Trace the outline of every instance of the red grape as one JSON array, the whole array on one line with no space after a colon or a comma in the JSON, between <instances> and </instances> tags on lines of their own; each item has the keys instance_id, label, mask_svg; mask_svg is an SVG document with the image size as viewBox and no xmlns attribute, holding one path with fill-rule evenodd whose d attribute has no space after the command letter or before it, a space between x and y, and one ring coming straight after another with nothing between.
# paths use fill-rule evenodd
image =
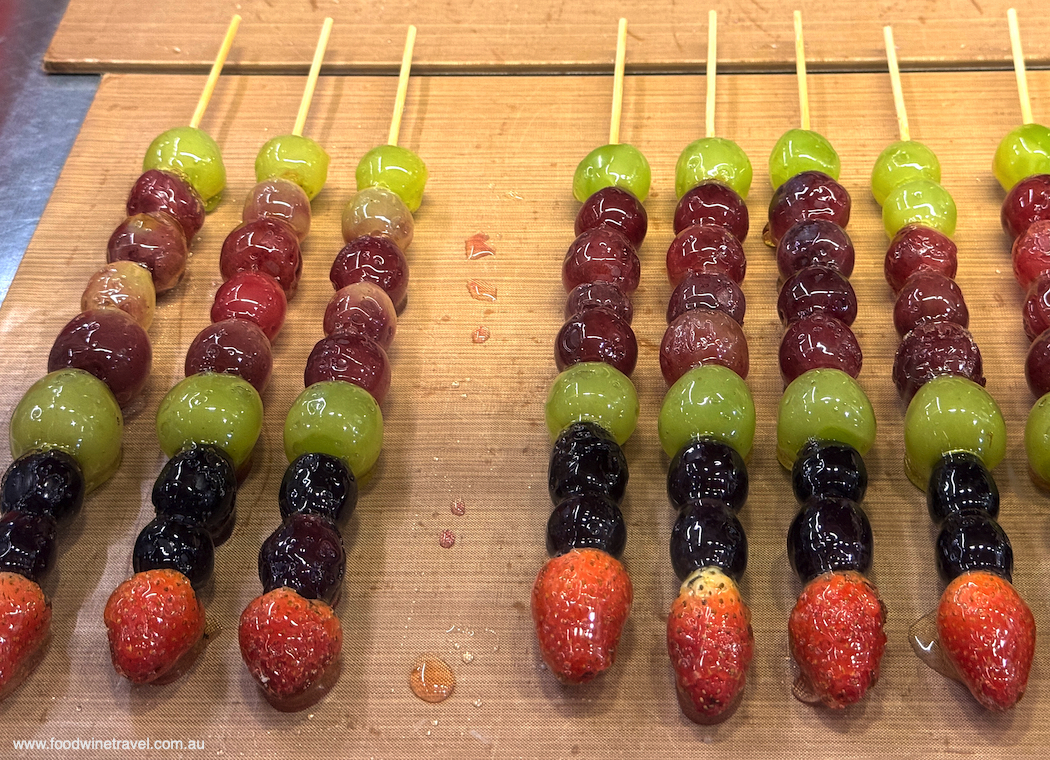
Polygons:
<instances>
[{"instance_id":1,"label":"red grape","mask_svg":"<svg viewBox=\"0 0 1050 760\"><path fill-rule=\"evenodd\" d=\"M304 382L307 387L319 382L338 380L348 382L364 388L380 405L389 389L391 380L391 370L387 354L378 343L365 335L357 333L337 333L319 341L312 350L305 367Z\"/></svg>"},{"instance_id":2,"label":"red grape","mask_svg":"<svg viewBox=\"0 0 1050 760\"><path fill-rule=\"evenodd\" d=\"M156 169L150 169L141 175L131 190L126 206L128 215L165 213L180 225L187 241L191 241L203 225L205 218L205 207L196 191L187 183L176 175Z\"/></svg>"},{"instance_id":3,"label":"red grape","mask_svg":"<svg viewBox=\"0 0 1050 760\"><path fill-rule=\"evenodd\" d=\"M723 311L699 308L686 311L672 322L666 330L660 346L660 367L666 381L670 386L691 369L706 364L718 364L731 369L742 378L746 378L749 368L749 356L746 338L739 323Z\"/></svg>"},{"instance_id":4,"label":"red grape","mask_svg":"<svg viewBox=\"0 0 1050 760\"><path fill-rule=\"evenodd\" d=\"M402 308L407 297L409 278L408 263L401 249L388 238L377 236L362 236L352 240L338 254L330 270L330 278L337 291L355 282L373 282L386 292L399 312Z\"/></svg>"},{"instance_id":5,"label":"red grape","mask_svg":"<svg viewBox=\"0 0 1050 760\"><path fill-rule=\"evenodd\" d=\"M838 271L847 278L852 274L855 260L855 251L851 240L845 231L835 223L822 219L812 219L796 223L784 233L776 247L777 266L782 277L788 278L804 267L819 265L829 267Z\"/></svg>"},{"instance_id":6,"label":"red grape","mask_svg":"<svg viewBox=\"0 0 1050 760\"><path fill-rule=\"evenodd\" d=\"M644 240L647 230L647 216L644 206L632 193L619 187L610 186L593 193L584 203L577 214L575 225L576 235L597 227L606 227L619 231L637 248Z\"/></svg>"},{"instance_id":7,"label":"red grape","mask_svg":"<svg viewBox=\"0 0 1050 760\"><path fill-rule=\"evenodd\" d=\"M576 314L594 307L605 307L610 309L629 324L633 321L633 306L629 297L616 285L608 282L581 283L571 291L567 299L564 316L568 319Z\"/></svg>"},{"instance_id":8,"label":"red grape","mask_svg":"<svg viewBox=\"0 0 1050 760\"><path fill-rule=\"evenodd\" d=\"M954 242L941 232L922 225L909 225L901 229L893 238L886 253L884 265L885 278L895 293L899 292L909 278L919 271L928 270L938 272L949 278L954 278L957 270L957 248Z\"/></svg>"},{"instance_id":9,"label":"red grape","mask_svg":"<svg viewBox=\"0 0 1050 760\"><path fill-rule=\"evenodd\" d=\"M562 280L567 293L582 283L609 282L615 284L627 295L634 292L638 285L640 276L640 262L634 247L622 233L607 227L597 227L580 234L569 247L563 265Z\"/></svg>"},{"instance_id":10,"label":"red grape","mask_svg":"<svg viewBox=\"0 0 1050 760\"><path fill-rule=\"evenodd\" d=\"M581 362L603 362L611 365L624 374L630 376L635 367L638 353L636 337L630 325L613 311L603 307L595 307L573 315L563 326L555 339L555 359L559 371Z\"/></svg>"},{"instance_id":11,"label":"red grape","mask_svg":"<svg viewBox=\"0 0 1050 760\"><path fill-rule=\"evenodd\" d=\"M858 308L856 296L852 286L847 278L834 269L826 266L807 266L800 269L785 282L780 292L777 305L778 313L782 322L788 324L817 312L823 312L838 319L848 326L852 324L857 316Z\"/></svg>"},{"instance_id":12,"label":"red grape","mask_svg":"<svg viewBox=\"0 0 1050 760\"><path fill-rule=\"evenodd\" d=\"M1031 342L1033 340L1050 326L1050 274L1042 274L1034 280L1029 288L1023 308L1023 321L1025 332Z\"/></svg>"},{"instance_id":13,"label":"red grape","mask_svg":"<svg viewBox=\"0 0 1050 760\"><path fill-rule=\"evenodd\" d=\"M902 336L921 324L934 321L946 321L953 322L965 328L968 324L968 311L961 289L955 281L935 271L921 270L911 277L899 293L894 308L893 319L898 334Z\"/></svg>"},{"instance_id":14,"label":"red grape","mask_svg":"<svg viewBox=\"0 0 1050 760\"><path fill-rule=\"evenodd\" d=\"M248 382L261 394L267 386L272 371L272 354L270 342L264 332L255 322L242 319L226 319L212 324L202 330L194 339L188 348L184 368L186 377L205 372L233 374Z\"/></svg>"},{"instance_id":15,"label":"red grape","mask_svg":"<svg viewBox=\"0 0 1050 760\"><path fill-rule=\"evenodd\" d=\"M843 322L823 312L818 311L791 323L783 336L779 351L779 362L782 376L786 385L807 371L820 368L838 369L856 378L861 371L863 359L861 348L851 328Z\"/></svg>"},{"instance_id":16,"label":"red grape","mask_svg":"<svg viewBox=\"0 0 1050 760\"><path fill-rule=\"evenodd\" d=\"M724 227L743 244L749 230L749 215L747 207L742 198L731 187L715 181L708 181L697 185L682 196L677 205L674 217L674 229L676 234L691 226L698 225L715 225Z\"/></svg>"},{"instance_id":17,"label":"red grape","mask_svg":"<svg viewBox=\"0 0 1050 760\"><path fill-rule=\"evenodd\" d=\"M1016 278L1023 288L1027 289L1040 274L1050 273L1050 220L1033 222L1024 233L1015 240L1012 249L1013 270Z\"/></svg>"},{"instance_id":18,"label":"red grape","mask_svg":"<svg viewBox=\"0 0 1050 760\"><path fill-rule=\"evenodd\" d=\"M260 327L269 341L273 341L282 327L287 309L287 299L281 286L274 278L261 272L245 271L236 274L220 286L216 293L211 312L212 323L230 319L240 319L252 322Z\"/></svg>"},{"instance_id":19,"label":"red grape","mask_svg":"<svg viewBox=\"0 0 1050 760\"><path fill-rule=\"evenodd\" d=\"M1032 393L1039 399L1050 391L1050 330L1046 330L1035 338L1028 351L1025 364L1025 378Z\"/></svg>"},{"instance_id":20,"label":"red grape","mask_svg":"<svg viewBox=\"0 0 1050 760\"><path fill-rule=\"evenodd\" d=\"M769 221L762 237L770 245L776 245L784 234L796 223L809 219L824 219L844 228L849 221L851 206L850 196L843 186L827 175L817 171L806 171L798 174L784 182L773 194L769 207Z\"/></svg>"},{"instance_id":21,"label":"red grape","mask_svg":"<svg viewBox=\"0 0 1050 760\"><path fill-rule=\"evenodd\" d=\"M362 334L374 340L385 349L390 347L396 332L397 316L393 302L384 290L373 282L362 281L350 284L337 291L327 305L324 316L323 327L326 337L341 332L354 332Z\"/></svg>"},{"instance_id":22,"label":"red grape","mask_svg":"<svg viewBox=\"0 0 1050 760\"><path fill-rule=\"evenodd\" d=\"M149 377L152 360L151 344L145 330L129 315L117 309L96 309L79 314L67 323L56 338L48 358L48 373L65 368L81 369L97 377L107 385L119 404L123 406L139 394Z\"/></svg>"},{"instance_id":23,"label":"red grape","mask_svg":"<svg viewBox=\"0 0 1050 760\"><path fill-rule=\"evenodd\" d=\"M109 263L126 260L143 265L151 272L156 292L161 293L174 287L179 281L185 270L188 254L186 239L181 227L167 215L136 214L128 217L115 229L109 241L107 249L107 259Z\"/></svg>"},{"instance_id":24,"label":"red grape","mask_svg":"<svg viewBox=\"0 0 1050 760\"><path fill-rule=\"evenodd\" d=\"M940 375L961 375L984 387L986 381L982 373L982 363L980 351L967 329L953 322L930 322L918 326L904 337L897 349L893 369L894 382L900 396L908 404L915 394L926 382Z\"/></svg>"},{"instance_id":25,"label":"red grape","mask_svg":"<svg viewBox=\"0 0 1050 760\"><path fill-rule=\"evenodd\" d=\"M239 272L256 271L269 275L280 284L289 300L294 296L302 269L302 260L298 239L293 229L283 222L264 218L240 224L229 234L223 244L220 256L220 269L224 279L229 279Z\"/></svg>"},{"instance_id":26,"label":"red grape","mask_svg":"<svg viewBox=\"0 0 1050 760\"><path fill-rule=\"evenodd\" d=\"M1050 220L1050 174L1038 174L1027 177L1016 184L1007 195L1001 207L1001 221L1004 231L1014 239L1023 234L1033 222L1041 220Z\"/></svg>"},{"instance_id":27,"label":"red grape","mask_svg":"<svg viewBox=\"0 0 1050 760\"><path fill-rule=\"evenodd\" d=\"M671 283L677 286L689 273L723 273L738 283L742 282L746 273L746 257L741 244L726 228L714 225L697 225L681 231L671 243L666 256L666 266Z\"/></svg>"},{"instance_id":28,"label":"red grape","mask_svg":"<svg viewBox=\"0 0 1050 760\"><path fill-rule=\"evenodd\" d=\"M672 322L688 310L695 309L716 309L724 312L742 325L746 310L746 299L738 284L723 273L689 273L676 287L669 298L667 313L667 323Z\"/></svg>"}]
</instances>

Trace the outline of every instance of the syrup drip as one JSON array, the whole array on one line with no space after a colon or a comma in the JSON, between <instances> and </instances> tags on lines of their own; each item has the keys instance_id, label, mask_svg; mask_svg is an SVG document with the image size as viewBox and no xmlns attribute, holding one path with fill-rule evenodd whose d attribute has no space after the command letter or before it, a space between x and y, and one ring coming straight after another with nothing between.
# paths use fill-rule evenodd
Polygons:
<instances>
[{"instance_id":1,"label":"syrup drip","mask_svg":"<svg viewBox=\"0 0 1050 760\"><path fill-rule=\"evenodd\" d=\"M443 701L451 695L455 687L456 681L453 671L445 662L435 656L427 654L420 657L409 677L409 684L412 691L421 700L432 703L438 703Z\"/></svg>"},{"instance_id":2,"label":"syrup drip","mask_svg":"<svg viewBox=\"0 0 1050 760\"><path fill-rule=\"evenodd\" d=\"M962 681L956 669L946 657L939 643L936 621L938 614L934 611L924 616L914 623L909 630L909 641L916 656L932 669L945 676L957 681Z\"/></svg>"},{"instance_id":3,"label":"syrup drip","mask_svg":"<svg viewBox=\"0 0 1050 760\"><path fill-rule=\"evenodd\" d=\"M473 343L478 344L483 344L491 337L491 333L490 329L484 326L480 326L472 332L471 338Z\"/></svg>"},{"instance_id":4,"label":"syrup drip","mask_svg":"<svg viewBox=\"0 0 1050 760\"><path fill-rule=\"evenodd\" d=\"M461 499L456 499L451 506L451 511L453 515L459 516L463 516L466 512L466 506L465 502Z\"/></svg>"},{"instance_id":5,"label":"syrup drip","mask_svg":"<svg viewBox=\"0 0 1050 760\"><path fill-rule=\"evenodd\" d=\"M481 280L469 280L467 283L468 292L473 300L495 302L497 299L497 289L495 285Z\"/></svg>"},{"instance_id":6,"label":"syrup drip","mask_svg":"<svg viewBox=\"0 0 1050 760\"><path fill-rule=\"evenodd\" d=\"M444 529L439 535L438 542L440 547L447 549L451 548L455 545L456 539L454 532L448 529Z\"/></svg>"},{"instance_id":7,"label":"syrup drip","mask_svg":"<svg viewBox=\"0 0 1050 760\"><path fill-rule=\"evenodd\" d=\"M489 236L482 232L478 232L465 240L465 252L467 260L475 260L495 255L496 251L488 242Z\"/></svg>"}]
</instances>

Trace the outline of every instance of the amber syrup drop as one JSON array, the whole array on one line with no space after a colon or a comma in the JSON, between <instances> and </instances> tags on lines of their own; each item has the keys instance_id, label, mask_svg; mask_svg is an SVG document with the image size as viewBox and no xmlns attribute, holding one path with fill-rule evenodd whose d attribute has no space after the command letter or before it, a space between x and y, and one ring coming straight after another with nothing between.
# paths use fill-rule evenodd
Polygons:
<instances>
[{"instance_id":1,"label":"amber syrup drop","mask_svg":"<svg viewBox=\"0 0 1050 760\"><path fill-rule=\"evenodd\" d=\"M412 691L421 700L432 703L438 703L443 701L451 695L455 687L456 681L453 671L445 662L433 655L426 654L420 657L410 675L409 684Z\"/></svg>"}]
</instances>

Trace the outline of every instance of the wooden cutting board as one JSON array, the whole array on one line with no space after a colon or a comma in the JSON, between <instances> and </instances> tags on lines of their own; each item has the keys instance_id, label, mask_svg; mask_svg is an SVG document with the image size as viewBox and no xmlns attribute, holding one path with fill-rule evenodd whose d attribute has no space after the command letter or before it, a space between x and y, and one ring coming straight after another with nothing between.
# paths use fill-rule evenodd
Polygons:
<instances>
[{"instance_id":1,"label":"wooden cutting board","mask_svg":"<svg viewBox=\"0 0 1050 760\"><path fill-rule=\"evenodd\" d=\"M866 355L861 381L879 414L879 439L866 461L872 479L865 505L876 535L875 579L889 612L882 679L864 703L842 713L815 709L793 699L785 623L800 587L788 568L783 537L797 508L775 456L775 410L782 386L777 366L776 270L760 234L769 197L765 160L776 138L797 121L793 80L767 76L726 77L719 90L718 131L739 141L755 164L745 325L758 418L749 501L741 515L751 550L743 590L752 607L757 650L743 704L731 721L715 728L697 728L679 713L664 642L665 616L678 588L666 551L674 516L663 491L667 462L656 437L656 418L665 387L656 362L669 292L663 255L672 237L673 168L678 152L702 131L702 77L629 77L621 136L645 152L654 168L641 286L634 297L641 421L625 450L632 470L625 510L635 603L614 669L589 686L565 690L543 669L528 613L530 586L545 558L547 437L542 404L556 374L550 346L562 320L561 258L573 237L572 173L579 159L607 137L609 77L415 78L411 84L401 142L425 158L431 175L412 246L410 295L391 352L393 383L385 405L385 448L345 534L349 562L339 612L346 634L341 677L326 699L303 713L279 714L266 703L241 662L236 640L237 616L260 589L256 573L257 548L279 521L275 494L284 469L281 430L331 292L327 270L340 247L339 212L353 191L353 170L359 155L384 140L396 81L391 78L321 78L307 129L333 156L328 185L315 201L302 281L275 349L275 375L264 396L266 419L253 470L238 495L239 522L230 541L218 550L214 585L204 595L212 639L188 675L168 686L133 688L111 670L101 612L112 589L129 575L134 537L153 514L148 495L162 463L152 424L162 394L182 376L183 351L208 320L222 238L237 223L259 145L290 128L299 101L301 78L223 77L203 124L223 148L229 175L227 195L195 241L186 280L162 299L151 334L155 353L152 379L137 409L128 414L122 467L112 480L90 496L80 519L61 534L58 566L47 586L54 608L54 641L40 668L0 709L0 745L16 739L195 740L205 748L183 756L310 757L635 757L704 756L881 757L891 747L903 757L1040 756L1050 750L1047 637L1040 639L1028 694L1008 715L989 715L959 686L930 670L910 652L907 631L940 597L924 497L904 477L901 464L903 411L889 378L896 338L890 325L892 298L881 272L886 238L867 186L871 163L897 133L886 75L815 76L811 82L813 125L837 146L854 204L849 230L857 247L858 337ZM991 391L1003 408L1010 434L1007 458L995 473L1003 495L1002 524L1014 542L1017 586L1031 604L1042 632L1050 629L1044 579L1050 568L1050 500L1029 483L1020 433L1032 399L1025 385L1019 293L998 219L1002 193L989 171L995 144L1017 121L1011 73L908 73L903 80L914 135L936 150L959 210L960 275ZM24 389L44 373L51 340L77 309L82 286L101 262L145 148L157 132L187 121L202 77L110 75L103 82L0 314L0 408L11 411ZM408 673L424 651L441 656L457 673L457 691L441 705L422 703L408 691ZM469 261L464 240L486 233L496 255ZM1050 103L1050 72L1036 72L1030 81L1035 104ZM495 286L496 301L472 300L471 279ZM454 548L439 548L437 535L447 528L457 535ZM477 345L470 335L483 324L492 337ZM453 501L464 501L465 516L452 514Z\"/></svg>"},{"instance_id":2,"label":"wooden cutting board","mask_svg":"<svg viewBox=\"0 0 1050 760\"><path fill-rule=\"evenodd\" d=\"M72 0L44 59L45 68L55 72L158 71L204 72L209 66L231 16L239 12L245 19L227 65L230 72L245 73L306 71L323 18L332 15L335 25L325 60L325 72L396 72L407 24L420 27L414 62L419 73L482 71L567 71L606 70L613 58L617 16L626 16L630 23L628 66L634 71L701 72L706 55L707 9L719 11L720 66L749 71L790 70L794 64L792 8L803 11L808 58L812 67L834 69L885 68L882 26L893 24L902 67L1007 67L1011 64L1005 9L1018 7L1026 52L1032 64L1050 63L1050 41L1044 4L1038 0L923 0L902 4L888 0L847 3L832 3L804 0L785 6L753 0L721 0L703 5L666 0L609 4L553 2L507 3L500 0L444 0L430 3L392 2L364 4L347 0L220 0L203 4L157 0L145 8L134 0Z\"/></svg>"}]
</instances>

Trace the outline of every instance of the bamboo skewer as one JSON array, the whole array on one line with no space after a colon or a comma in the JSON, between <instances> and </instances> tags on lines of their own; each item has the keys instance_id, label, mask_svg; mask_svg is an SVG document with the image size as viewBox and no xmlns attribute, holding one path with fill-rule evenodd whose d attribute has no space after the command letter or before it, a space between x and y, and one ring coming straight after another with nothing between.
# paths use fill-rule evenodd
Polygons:
<instances>
[{"instance_id":1,"label":"bamboo skewer","mask_svg":"<svg viewBox=\"0 0 1050 760\"><path fill-rule=\"evenodd\" d=\"M189 126L195 129L199 127L209 103L241 22L241 15L235 14L231 20L218 53L214 61L207 80L190 121Z\"/></svg>"}]
</instances>

